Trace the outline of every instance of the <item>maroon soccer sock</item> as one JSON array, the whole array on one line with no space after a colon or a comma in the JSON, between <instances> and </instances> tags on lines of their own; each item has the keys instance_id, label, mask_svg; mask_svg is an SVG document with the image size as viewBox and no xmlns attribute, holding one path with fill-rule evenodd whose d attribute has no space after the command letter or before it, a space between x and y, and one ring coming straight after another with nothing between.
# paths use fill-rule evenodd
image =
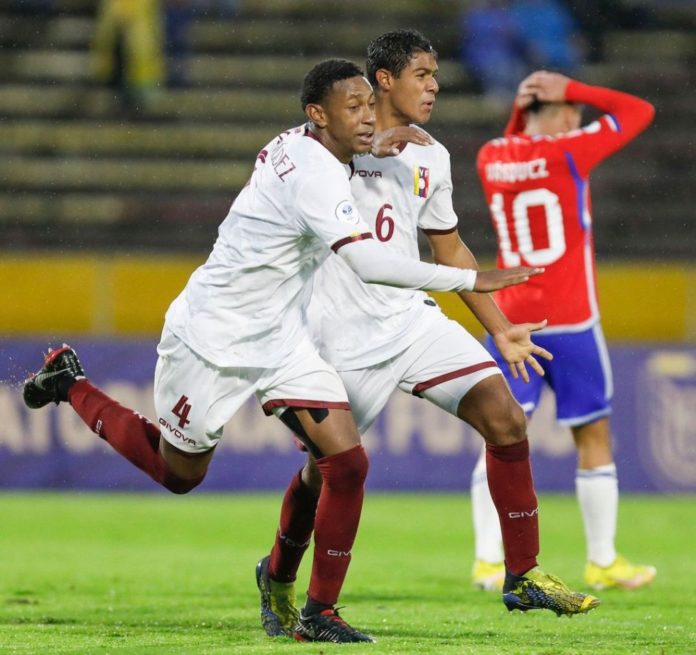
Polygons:
<instances>
[{"instance_id":1,"label":"maroon soccer sock","mask_svg":"<svg viewBox=\"0 0 696 655\"><path fill-rule=\"evenodd\" d=\"M364 493L364 483L368 470L368 457L363 447L359 445L344 452L318 459L317 464L322 474L323 483L316 514L314 536L315 547L313 565L308 594L311 599L327 606L332 606L336 603L347 572L351 557L351 551L357 531L361 513Z\"/></svg>"},{"instance_id":2,"label":"maroon soccer sock","mask_svg":"<svg viewBox=\"0 0 696 655\"><path fill-rule=\"evenodd\" d=\"M293 478L284 496L281 512L279 525L269 564L269 576L274 580L281 582L292 582L296 580L297 572L304 553L308 546L314 526L318 498L312 490L302 481L302 469Z\"/></svg>"},{"instance_id":3,"label":"maroon soccer sock","mask_svg":"<svg viewBox=\"0 0 696 655\"><path fill-rule=\"evenodd\" d=\"M183 480L173 475L159 451L160 432L156 425L138 413L121 405L85 379L77 381L70 389L68 397L72 407L93 432L108 443L121 455L156 481L175 493L183 493L194 487L202 480Z\"/></svg>"},{"instance_id":4,"label":"maroon soccer sock","mask_svg":"<svg viewBox=\"0 0 696 655\"><path fill-rule=\"evenodd\" d=\"M500 519L506 567L511 572L520 576L537 565L537 556L539 552L538 503L534 489L529 457L529 447L527 439L509 446L497 446L486 443L486 463L489 488Z\"/></svg>"}]
</instances>

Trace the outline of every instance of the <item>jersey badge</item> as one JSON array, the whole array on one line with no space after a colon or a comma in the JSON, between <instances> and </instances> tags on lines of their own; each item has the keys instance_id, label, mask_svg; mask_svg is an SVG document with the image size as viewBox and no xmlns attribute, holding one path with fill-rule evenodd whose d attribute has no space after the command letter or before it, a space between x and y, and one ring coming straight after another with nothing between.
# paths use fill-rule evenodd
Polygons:
<instances>
[{"instance_id":1,"label":"jersey badge","mask_svg":"<svg viewBox=\"0 0 696 655\"><path fill-rule=\"evenodd\" d=\"M359 220L359 215L349 200L344 200L338 204L335 210L335 215L338 221L357 224Z\"/></svg>"},{"instance_id":2,"label":"jersey badge","mask_svg":"<svg viewBox=\"0 0 696 655\"><path fill-rule=\"evenodd\" d=\"M420 166L416 166L414 169L414 195L424 198L428 197L429 183L429 168Z\"/></svg>"}]
</instances>

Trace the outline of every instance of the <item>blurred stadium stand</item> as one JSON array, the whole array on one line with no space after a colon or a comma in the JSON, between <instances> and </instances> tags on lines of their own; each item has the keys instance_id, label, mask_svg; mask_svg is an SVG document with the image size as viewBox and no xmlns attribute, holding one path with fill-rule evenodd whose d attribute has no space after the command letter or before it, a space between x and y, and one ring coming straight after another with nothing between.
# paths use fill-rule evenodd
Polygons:
<instances>
[{"instance_id":1,"label":"blurred stadium stand","mask_svg":"<svg viewBox=\"0 0 696 655\"><path fill-rule=\"evenodd\" d=\"M114 92L91 81L89 45L94 31L95 0L66 0L46 4L46 11L27 11L38 2L0 0L0 242L4 249L26 249L189 252L207 252L229 204L250 173L255 153L276 132L303 121L297 94L304 73L315 62L328 56L345 56L361 62L367 41L389 28L416 26L432 39L441 54L442 95L429 130L450 148L462 235L474 251L485 256L495 252L492 232L472 162L479 144L501 132L506 119L483 102L457 60L457 14L464 4L445 0L354 0L350 3L313 2L308 0L242 0L234 17L203 13L192 22L185 85L165 90L156 102L136 116L125 116ZM696 99L696 38L696 2L652 2L650 27L605 33L603 60L585 67L584 81L610 85L648 98L659 108L654 127L604 166L594 181L597 251L613 258L686 258L696 250L696 232L691 225L696 198L696 185L687 182L695 152L693 109Z\"/></svg>"}]
</instances>

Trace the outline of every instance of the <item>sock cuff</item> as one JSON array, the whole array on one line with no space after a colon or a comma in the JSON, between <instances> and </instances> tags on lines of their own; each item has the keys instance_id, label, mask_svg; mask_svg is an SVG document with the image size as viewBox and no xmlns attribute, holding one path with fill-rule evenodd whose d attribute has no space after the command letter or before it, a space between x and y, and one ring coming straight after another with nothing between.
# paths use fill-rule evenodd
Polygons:
<instances>
[{"instance_id":1,"label":"sock cuff","mask_svg":"<svg viewBox=\"0 0 696 655\"><path fill-rule=\"evenodd\" d=\"M67 397L68 401L72 403L72 397L74 393L88 393L92 391L99 391L86 377L82 376L74 381L71 385L67 393Z\"/></svg>"},{"instance_id":2,"label":"sock cuff","mask_svg":"<svg viewBox=\"0 0 696 655\"><path fill-rule=\"evenodd\" d=\"M506 461L522 461L529 458L529 443L527 437L525 439L514 444L503 446L499 446L487 443L486 448L487 454L499 460Z\"/></svg>"},{"instance_id":3,"label":"sock cuff","mask_svg":"<svg viewBox=\"0 0 696 655\"><path fill-rule=\"evenodd\" d=\"M576 469L576 479L612 478L617 479L617 471L615 463L612 463L586 469Z\"/></svg>"}]
</instances>

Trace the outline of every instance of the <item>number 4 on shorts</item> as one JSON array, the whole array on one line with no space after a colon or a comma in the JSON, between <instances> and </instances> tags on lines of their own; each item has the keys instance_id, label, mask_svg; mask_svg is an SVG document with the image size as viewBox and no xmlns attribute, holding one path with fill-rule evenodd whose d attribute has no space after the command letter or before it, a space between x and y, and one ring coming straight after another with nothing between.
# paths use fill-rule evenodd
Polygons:
<instances>
[{"instance_id":1,"label":"number 4 on shorts","mask_svg":"<svg viewBox=\"0 0 696 655\"><path fill-rule=\"evenodd\" d=\"M172 410L172 412L175 416L179 418L179 428L185 428L190 422L187 417L191 409L191 405L187 403L188 397L183 394Z\"/></svg>"}]
</instances>

